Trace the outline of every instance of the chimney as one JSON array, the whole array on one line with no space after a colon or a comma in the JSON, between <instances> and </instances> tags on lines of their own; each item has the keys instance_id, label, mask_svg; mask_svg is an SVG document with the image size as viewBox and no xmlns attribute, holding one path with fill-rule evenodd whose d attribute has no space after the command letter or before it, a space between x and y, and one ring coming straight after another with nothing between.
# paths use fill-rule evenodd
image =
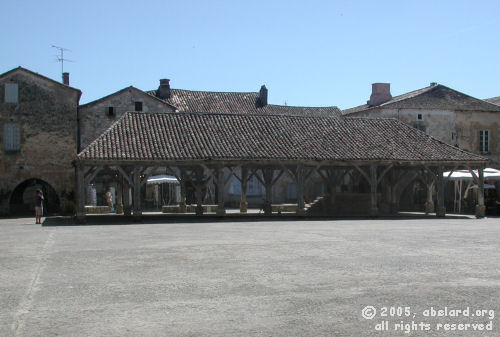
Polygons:
<instances>
[{"instance_id":1,"label":"chimney","mask_svg":"<svg viewBox=\"0 0 500 337\"><path fill-rule=\"evenodd\" d=\"M69 86L69 73L67 72L63 72L62 75L62 83L65 85Z\"/></svg>"},{"instance_id":2,"label":"chimney","mask_svg":"<svg viewBox=\"0 0 500 337\"><path fill-rule=\"evenodd\" d=\"M392 96L390 92L390 83L373 83L372 86L372 93L370 97L370 100L366 103L370 106L376 106L386 102L392 99Z\"/></svg>"},{"instance_id":3,"label":"chimney","mask_svg":"<svg viewBox=\"0 0 500 337\"><path fill-rule=\"evenodd\" d=\"M169 81L171 80L167 79L160 79L160 84L156 93L156 96L161 99L165 99L170 98L171 94L170 86Z\"/></svg>"},{"instance_id":4,"label":"chimney","mask_svg":"<svg viewBox=\"0 0 500 337\"><path fill-rule=\"evenodd\" d=\"M256 103L257 107L263 107L267 105L268 94L268 90L265 85L262 85L259 92L259 96Z\"/></svg>"}]
</instances>

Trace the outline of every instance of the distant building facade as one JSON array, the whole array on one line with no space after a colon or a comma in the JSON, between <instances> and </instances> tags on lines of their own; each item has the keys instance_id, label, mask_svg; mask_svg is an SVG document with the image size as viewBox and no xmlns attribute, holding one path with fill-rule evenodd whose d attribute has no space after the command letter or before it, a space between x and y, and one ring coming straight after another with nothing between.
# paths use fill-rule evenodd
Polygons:
<instances>
[{"instance_id":1,"label":"distant building facade","mask_svg":"<svg viewBox=\"0 0 500 337\"><path fill-rule=\"evenodd\" d=\"M395 118L407 123L444 142L475 153L483 155L490 159L492 167L500 167L500 106L487 101L475 98L436 83L432 83L427 87L394 97L390 94L390 83L373 83L372 92L367 104L341 111L344 116L380 118Z\"/></svg>"},{"instance_id":2,"label":"distant building facade","mask_svg":"<svg viewBox=\"0 0 500 337\"><path fill-rule=\"evenodd\" d=\"M475 98L437 83L432 83L427 87L393 97L390 91L390 83L373 83L370 97L366 104L345 110L341 113L346 117L395 118L404 122L446 143L471 152L482 155L489 159L489 167L500 168L500 106L494 104L498 98L494 98L489 101ZM409 179L406 189L402 193L402 202L408 210L421 210L426 199L426 188L424 182ZM448 208L453 209L453 198L454 192L451 185L447 191ZM500 193L497 193L497 200L500 200ZM496 183L498 189L500 184Z\"/></svg>"},{"instance_id":3,"label":"distant building facade","mask_svg":"<svg viewBox=\"0 0 500 337\"><path fill-rule=\"evenodd\" d=\"M80 126L80 149L85 148L114 122L120 118L124 113L129 111L162 113L165 112L175 112L175 107L132 86L121 90L92 102L79 106Z\"/></svg>"},{"instance_id":4,"label":"distant building facade","mask_svg":"<svg viewBox=\"0 0 500 337\"><path fill-rule=\"evenodd\" d=\"M80 90L68 86L23 68L19 67L0 75L0 214L26 213L34 208L35 189L40 188L45 195L45 213L73 213L74 201L75 171L72 163L77 153L77 110L81 94ZM68 74L65 79L69 82Z\"/></svg>"}]
</instances>

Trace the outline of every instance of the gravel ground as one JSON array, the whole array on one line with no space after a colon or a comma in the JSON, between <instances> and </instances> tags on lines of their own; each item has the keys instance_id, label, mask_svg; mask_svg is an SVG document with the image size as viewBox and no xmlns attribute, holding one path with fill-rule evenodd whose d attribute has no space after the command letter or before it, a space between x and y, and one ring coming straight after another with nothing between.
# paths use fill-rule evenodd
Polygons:
<instances>
[{"instance_id":1,"label":"gravel ground","mask_svg":"<svg viewBox=\"0 0 500 337\"><path fill-rule=\"evenodd\" d=\"M85 226L34 226L34 219L0 219L0 336L357 336L500 336L500 272L500 218L477 219L454 217L430 218L308 220L288 219L227 219L221 222L183 219L146 221L140 224L120 223L120 219L97 219ZM49 220L46 224L63 224L64 221Z\"/></svg>"}]
</instances>

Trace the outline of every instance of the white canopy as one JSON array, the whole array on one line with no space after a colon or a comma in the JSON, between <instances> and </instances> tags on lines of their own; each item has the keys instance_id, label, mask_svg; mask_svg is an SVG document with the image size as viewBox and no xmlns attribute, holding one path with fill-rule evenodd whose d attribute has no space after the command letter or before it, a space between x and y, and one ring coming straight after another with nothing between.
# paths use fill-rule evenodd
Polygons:
<instances>
[{"instance_id":1,"label":"white canopy","mask_svg":"<svg viewBox=\"0 0 500 337\"><path fill-rule=\"evenodd\" d=\"M179 182L176 177L168 175L155 175L157 176L152 176L147 179L147 184L160 184L167 183L174 184L178 184Z\"/></svg>"},{"instance_id":2,"label":"white canopy","mask_svg":"<svg viewBox=\"0 0 500 337\"><path fill-rule=\"evenodd\" d=\"M443 177L446 179L453 180L457 180L472 181L473 177L471 173L467 170L457 170L452 173L449 171L443 173ZM500 180L500 170L499 170L492 168L485 168L483 171L485 181L486 180ZM478 170L474 170L473 172L477 175L478 174Z\"/></svg>"}]
</instances>

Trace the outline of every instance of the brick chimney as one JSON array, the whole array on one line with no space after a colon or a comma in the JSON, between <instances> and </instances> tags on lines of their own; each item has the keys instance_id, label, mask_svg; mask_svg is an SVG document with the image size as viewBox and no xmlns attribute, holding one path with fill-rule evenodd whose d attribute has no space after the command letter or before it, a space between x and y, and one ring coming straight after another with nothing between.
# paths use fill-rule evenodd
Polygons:
<instances>
[{"instance_id":1,"label":"brick chimney","mask_svg":"<svg viewBox=\"0 0 500 337\"><path fill-rule=\"evenodd\" d=\"M171 80L167 79L160 79L160 84L156 92L156 96L161 99L165 99L170 98L171 94L170 86L169 81Z\"/></svg>"},{"instance_id":2,"label":"brick chimney","mask_svg":"<svg viewBox=\"0 0 500 337\"><path fill-rule=\"evenodd\" d=\"M392 96L390 92L390 83L373 83L372 86L372 93L370 97L370 100L366 103L370 106L376 106L386 102L392 99Z\"/></svg>"},{"instance_id":3,"label":"brick chimney","mask_svg":"<svg viewBox=\"0 0 500 337\"><path fill-rule=\"evenodd\" d=\"M256 103L257 107L263 107L267 105L268 95L268 90L265 85L262 85L259 92L259 96Z\"/></svg>"},{"instance_id":4,"label":"brick chimney","mask_svg":"<svg viewBox=\"0 0 500 337\"><path fill-rule=\"evenodd\" d=\"M62 83L65 85L69 86L69 73L67 72L63 72L62 75Z\"/></svg>"}]
</instances>

